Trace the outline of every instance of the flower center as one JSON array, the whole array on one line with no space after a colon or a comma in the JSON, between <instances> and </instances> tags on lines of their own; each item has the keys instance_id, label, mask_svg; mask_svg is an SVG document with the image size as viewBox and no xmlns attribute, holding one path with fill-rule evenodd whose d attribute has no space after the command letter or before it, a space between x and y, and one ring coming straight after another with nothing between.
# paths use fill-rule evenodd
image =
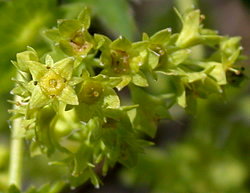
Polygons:
<instances>
[{"instance_id":1,"label":"flower center","mask_svg":"<svg viewBox=\"0 0 250 193\"><path fill-rule=\"evenodd\" d=\"M49 70L41 79L39 82L39 84L43 92L51 97L54 97L60 95L62 91L65 87L65 79L63 78L52 70Z\"/></svg>"},{"instance_id":2,"label":"flower center","mask_svg":"<svg viewBox=\"0 0 250 193\"><path fill-rule=\"evenodd\" d=\"M86 40L85 41L84 34L81 32L77 33L70 41L71 46L72 46L75 51L76 52L80 54L84 53L89 51L93 46L91 43Z\"/></svg>"},{"instance_id":3,"label":"flower center","mask_svg":"<svg viewBox=\"0 0 250 193\"><path fill-rule=\"evenodd\" d=\"M124 51L119 50L115 50L111 52L112 62L112 68L114 72L120 74L124 74L128 73L130 69L129 62L129 55Z\"/></svg>"},{"instance_id":4,"label":"flower center","mask_svg":"<svg viewBox=\"0 0 250 193\"><path fill-rule=\"evenodd\" d=\"M54 88L56 88L57 84L57 80L55 79L50 79L49 82L50 86Z\"/></svg>"},{"instance_id":5,"label":"flower center","mask_svg":"<svg viewBox=\"0 0 250 193\"><path fill-rule=\"evenodd\" d=\"M95 103L101 96L103 92L103 88L101 84L101 83L94 81L86 81L83 85L81 90L79 94L79 100L82 102L86 102L84 103L90 104Z\"/></svg>"}]
</instances>

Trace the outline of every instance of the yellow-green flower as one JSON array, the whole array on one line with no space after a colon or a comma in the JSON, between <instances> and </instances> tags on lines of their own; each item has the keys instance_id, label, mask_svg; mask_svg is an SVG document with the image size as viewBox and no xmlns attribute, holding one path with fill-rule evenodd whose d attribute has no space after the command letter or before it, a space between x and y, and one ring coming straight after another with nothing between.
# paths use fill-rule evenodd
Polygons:
<instances>
[{"instance_id":1,"label":"yellow-green flower","mask_svg":"<svg viewBox=\"0 0 250 193\"><path fill-rule=\"evenodd\" d=\"M73 86L81 81L81 79L72 77L73 68L74 64L74 59L70 57L61 60L55 63L51 57L51 56L47 55L45 65L39 62L35 61L29 61L28 64L29 69L32 76L34 86L29 103L31 109L35 108L39 108L44 106L56 100L60 101L66 104L74 105L78 105L78 99Z\"/></svg>"},{"instance_id":2,"label":"yellow-green flower","mask_svg":"<svg viewBox=\"0 0 250 193\"><path fill-rule=\"evenodd\" d=\"M141 69L144 63L147 52L144 48L144 43L142 42L134 43L134 44L122 36L112 42L110 40L106 40L106 44L104 44L100 58L100 60L103 65L104 69L101 73L113 77L120 77L122 80L119 85L115 86L120 90L131 82L138 86L144 87L148 86L147 80Z\"/></svg>"},{"instance_id":3,"label":"yellow-green flower","mask_svg":"<svg viewBox=\"0 0 250 193\"><path fill-rule=\"evenodd\" d=\"M88 29L90 25L90 14L88 9L84 9L80 14L77 19L67 19L59 20L58 23L58 28L51 29L44 32L46 37L59 46L62 51L66 54L70 56L79 57L86 57L91 50L93 50L94 46L95 46L95 42L91 34L89 34Z\"/></svg>"}]
</instances>

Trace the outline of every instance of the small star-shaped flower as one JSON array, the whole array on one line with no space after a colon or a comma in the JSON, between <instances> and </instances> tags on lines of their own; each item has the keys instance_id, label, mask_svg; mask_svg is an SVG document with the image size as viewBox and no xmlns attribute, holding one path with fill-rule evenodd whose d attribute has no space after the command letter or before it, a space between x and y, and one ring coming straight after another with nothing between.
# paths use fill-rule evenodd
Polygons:
<instances>
[{"instance_id":1,"label":"small star-shaped flower","mask_svg":"<svg viewBox=\"0 0 250 193\"><path fill-rule=\"evenodd\" d=\"M74 105L78 105L78 99L73 86L81 82L81 78L72 77L73 68L74 64L74 59L70 57L61 60L55 63L54 62L50 55L47 55L45 65L39 62L35 61L29 61L28 64L29 70L32 76L32 81L35 86L34 86L29 103L31 109L38 108L42 107L56 100L60 101L66 104Z\"/></svg>"}]
</instances>

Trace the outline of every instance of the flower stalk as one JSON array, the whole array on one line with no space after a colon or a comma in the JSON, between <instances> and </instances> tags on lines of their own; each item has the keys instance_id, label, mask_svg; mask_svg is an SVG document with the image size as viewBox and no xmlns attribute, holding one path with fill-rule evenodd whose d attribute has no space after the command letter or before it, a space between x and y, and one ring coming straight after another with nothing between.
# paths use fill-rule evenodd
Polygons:
<instances>
[{"instance_id":1,"label":"flower stalk","mask_svg":"<svg viewBox=\"0 0 250 193\"><path fill-rule=\"evenodd\" d=\"M10 151L10 156L9 175L9 186L14 185L19 189L23 188L22 187L22 174L23 154L23 138L20 136L18 134L21 126L22 118L15 118L12 123L12 127ZM15 95L14 100L14 101L18 103L18 101L22 98L19 96ZM17 108L17 105L14 105L13 109Z\"/></svg>"}]
</instances>

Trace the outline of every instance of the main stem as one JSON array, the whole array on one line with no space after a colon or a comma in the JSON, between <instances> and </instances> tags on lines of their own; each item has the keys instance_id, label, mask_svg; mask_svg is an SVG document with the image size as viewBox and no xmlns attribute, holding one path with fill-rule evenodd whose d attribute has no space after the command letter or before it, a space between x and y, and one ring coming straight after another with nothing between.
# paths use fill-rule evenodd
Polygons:
<instances>
[{"instance_id":1,"label":"main stem","mask_svg":"<svg viewBox=\"0 0 250 193\"><path fill-rule=\"evenodd\" d=\"M12 124L11 143L10 157L9 176L9 185L14 185L19 189L23 188L22 187L22 174L23 154L23 140L21 136L18 136L19 131L21 126L21 118L16 118L18 119L14 119ZM17 96L15 96L15 101L18 102L21 98ZM16 108L16 106L13 107Z\"/></svg>"}]
</instances>

